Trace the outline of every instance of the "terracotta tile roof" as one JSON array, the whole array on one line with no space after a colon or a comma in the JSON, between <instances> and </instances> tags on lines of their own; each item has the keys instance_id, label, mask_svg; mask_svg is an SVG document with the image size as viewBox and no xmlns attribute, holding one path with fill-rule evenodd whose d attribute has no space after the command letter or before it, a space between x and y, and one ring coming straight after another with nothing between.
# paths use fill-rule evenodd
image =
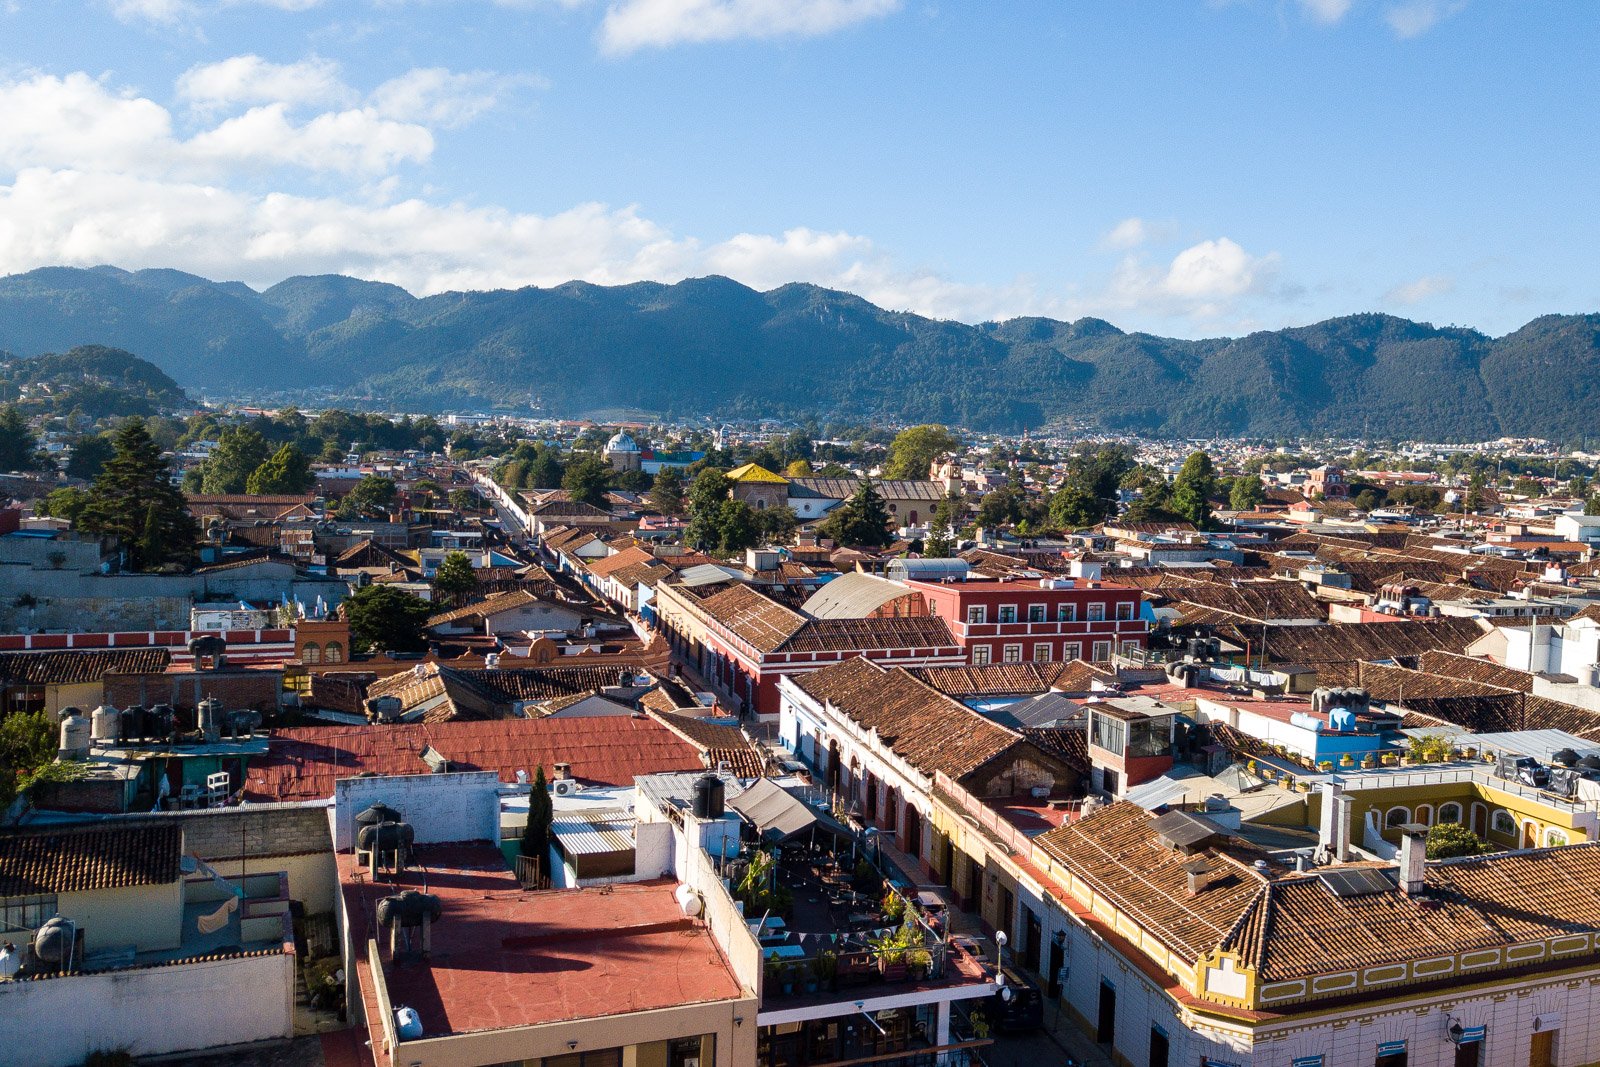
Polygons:
<instances>
[{"instance_id":1,"label":"terracotta tile roof","mask_svg":"<svg viewBox=\"0 0 1600 1067\"><path fill-rule=\"evenodd\" d=\"M166 648L148 648L12 653L0 653L0 680L9 685L79 684L97 682L108 672L139 673L163 673L171 663L171 651Z\"/></svg>"},{"instance_id":2,"label":"terracotta tile roof","mask_svg":"<svg viewBox=\"0 0 1600 1067\"><path fill-rule=\"evenodd\" d=\"M1001 753L1021 739L1021 735L999 725L918 680L902 667L887 671L861 656L792 678L811 697L829 703L864 729L876 729L884 744L930 778L939 770L957 780Z\"/></svg>"},{"instance_id":3,"label":"terracotta tile roof","mask_svg":"<svg viewBox=\"0 0 1600 1067\"><path fill-rule=\"evenodd\" d=\"M1185 961L1192 961L1222 942L1265 888L1265 880L1252 869L1253 861L1266 855L1235 838L1220 836L1198 854L1205 856L1212 867L1205 890L1190 898L1187 892L1187 875L1182 865L1195 857L1162 846L1152 825L1154 816L1124 800L1035 838L1035 846L1085 881Z\"/></svg>"},{"instance_id":4,"label":"terracotta tile roof","mask_svg":"<svg viewBox=\"0 0 1600 1067\"><path fill-rule=\"evenodd\" d=\"M1202 608L1225 612L1251 620L1326 619L1326 609L1296 582L1272 581L1229 585L1213 582L1190 582L1168 593L1173 599Z\"/></svg>"},{"instance_id":5,"label":"terracotta tile roof","mask_svg":"<svg viewBox=\"0 0 1600 1067\"><path fill-rule=\"evenodd\" d=\"M1087 730L1082 728L1039 728L1025 727L1020 730L1023 738L1085 775L1090 773L1092 766L1087 750Z\"/></svg>"},{"instance_id":6,"label":"terracotta tile roof","mask_svg":"<svg viewBox=\"0 0 1600 1067\"><path fill-rule=\"evenodd\" d=\"M657 722L644 718L606 716L598 717L511 719L481 722L320 727L274 731L267 758L250 764L244 795L254 801L302 801L331 797L335 780L368 772L384 775L428 773L418 753L429 744L460 770L495 770L503 782L514 782L518 769L531 775L541 765L549 778L556 762L570 762L575 779L598 784L629 785L637 774L699 771L704 765L698 750Z\"/></svg>"},{"instance_id":7,"label":"terracotta tile roof","mask_svg":"<svg viewBox=\"0 0 1600 1067\"><path fill-rule=\"evenodd\" d=\"M334 674L318 673L310 675L310 703L317 708L359 715L365 715L364 701L367 685L375 679L373 675L341 673Z\"/></svg>"},{"instance_id":8,"label":"terracotta tile roof","mask_svg":"<svg viewBox=\"0 0 1600 1067\"><path fill-rule=\"evenodd\" d=\"M1421 654L1418 665L1421 670L1430 674L1443 675L1485 683L1530 694L1533 689L1533 674L1498 664L1489 660L1438 650L1430 650Z\"/></svg>"},{"instance_id":9,"label":"terracotta tile roof","mask_svg":"<svg viewBox=\"0 0 1600 1067\"><path fill-rule=\"evenodd\" d=\"M782 651L811 652L843 650L865 651L887 649L956 647L956 642L943 619L936 617L894 617L888 618L812 620L780 647Z\"/></svg>"},{"instance_id":10,"label":"terracotta tile roof","mask_svg":"<svg viewBox=\"0 0 1600 1067\"><path fill-rule=\"evenodd\" d=\"M616 571L632 565L650 562L655 558L650 551L637 547L628 547L609 556L589 562L587 566L590 572L598 577L605 577Z\"/></svg>"},{"instance_id":11,"label":"terracotta tile roof","mask_svg":"<svg viewBox=\"0 0 1600 1067\"><path fill-rule=\"evenodd\" d=\"M516 609L538 602L538 597L524 589L494 593L483 599L453 610L428 618L426 626L430 628L469 618L483 618L503 611Z\"/></svg>"},{"instance_id":12,"label":"terracotta tile roof","mask_svg":"<svg viewBox=\"0 0 1600 1067\"><path fill-rule=\"evenodd\" d=\"M671 567L655 562L635 564L612 571L609 576L615 582L631 589L639 585L653 586L676 572Z\"/></svg>"},{"instance_id":13,"label":"terracotta tile roof","mask_svg":"<svg viewBox=\"0 0 1600 1067\"><path fill-rule=\"evenodd\" d=\"M742 583L737 583L697 602L699 609L738 635L759 651L769 652L777 649L806 624L805 617L776 602Z\"/></svg>"},{"instance_id":14,"label":"terracotta tile roof","mask_svg":"<svg viewBox=\"0 0 1600 1067\"><path fill-rule=\"evenodd\" d=\"M209 574L237 569L267 563L278 563L292 568L296 566L295 560L289 556L274 552L251 552L225 561L196 568L195 574Z\"/></svg>"},{"instance_id":15,"label":"terracotta tile roof","mask_svg":"<svg viewBox=\"0 0 1600 1067\"><path fill-rule=\"evenodd\" d=\"M650 717L701 750L709 768L714 768L724 762L730 764L730 769L740 777L763 777L767 762L761 750L745 737L742 731L736 726L708 721L690 716L650 711Z\"/></svg>"},{"instance_id":16,"label":"terracotta tile roof","mask_svg":"<svg viewBox=\"0 0 1600 1067\"><path fill-rule=\"evenodd\" d=\"M1471 618L1444 618L1424 620L1406 620L1374 624L1337 624L1291 627L1268 627L1265 639L1269 656L1275 662L1295 663L1315 666L1322 663L1383 659L1419 654L1432 648L1458 652L1483 635L1483 630ZM1252 636L1258 643L1262 637L1258 628Z\"/></svg>"},{"instance_id":17,"label":"terracotta tile roof","mask_svg":"<svg viewBox=\"0 0 1600 1067\"><path fill-rule=\"evenodd\" d=\"M528 700L547 700L576 693L590 693L610 688L632 685L638 671L633 668L614 665L580 665L509 669L464 670L460 672L476 687L503 701Z\"/></svg>"},{"instance_id":18,"label":"terracotta tile roof","mask_svg":"<svg viewBox=\"0 0 1600 1067\"><path fill-rule=\"evenodd\" d=\"M953 667L909 668L909 673L918 680L946 695L959 699L976 696L1026 694L1038 694L1050 690L1053 679L1060 673L1051 665L1038 665L1030 663Z\"/></svg>"},{"instance_id":19,"label":"terracotta tile roof","mask_svg":"<svg viewBox=\"0 0 1600 1067\"><path fill-rule=\"evenodd\" d=\"M181 826L169 820L110 824L103 823L24 830L0 835L0 897L168 884L180 878Z\"/></svg>"},{"instance_id":20,"label":"terracotta tile roof","mask_svg":"<svg viewBox=\"0 0 1600 1067\"><path fill-rule=\"evenodd\" d=\"M363 539L353 544L335 558L334 565L351 567L393 565L403 567L416 568L416 562L401 555L397 552L371 539Z\"/></svg>"},{"instance_id":21,"label":"terracotta tile roof","mask_svg":"<svg viewBox=\"0 0 1600 1067\"><path fill-rule=\"evenodd\" d=\"M1317 875L1288 878L1273 883L1256 896L1240 924L1221 945L1225 950L1240 951L1245 964L1258 969L1260 981L1283 981L1318 973L1339 972L1441 955L1483 950L1600 931L1600 899L1590 888L1600 880L1600 845L1585 845L1515 852L1428 864L1425 870L1426 903L1394 890L1353 897L1334 896Z\"/></svg>"},{"instance_id":22,"label":"terracotta tile roof","mask_svg":"<svg viewBox=\"0 0 1600 1067\"><path fill-rule=\"evenodd\" d=\"M1508 688L1462 678L1427 673L1381 664L1362 662L1352 683L1365 687L1373 698L1450 722L1475 732L1498 732L1539 729L1559 729L1589 740L1600 740L1600 712Z\"/></svg>"},{"instance_id":23,"label":"terracotta tile roof","mask_svg":"<svg viewBox=\"0 0 1600 1067\"><path fill-rule=\"evenodd\" d=\"M610 512L586 503L568 500L551 500L530 507L528 511L531 516L537 516L544 520L559 516L583 519L606 519L610 517Z\"/></svg>"},{"instance_id":24,"label":"terracotta tile roof","mask_svg":"<svg viewBox=\"0 0 1600 1067\"><path fill-rule=\"evenodd\" d=\"M1086 693L1092 691L1092 682L1097 681L1116 683L1119 676L1110 664L1096 664L1078 658L1068 663L1061 664L1056 676L1051 680L1051 688L1066 693Z\"/></svg>"}]
</instances>

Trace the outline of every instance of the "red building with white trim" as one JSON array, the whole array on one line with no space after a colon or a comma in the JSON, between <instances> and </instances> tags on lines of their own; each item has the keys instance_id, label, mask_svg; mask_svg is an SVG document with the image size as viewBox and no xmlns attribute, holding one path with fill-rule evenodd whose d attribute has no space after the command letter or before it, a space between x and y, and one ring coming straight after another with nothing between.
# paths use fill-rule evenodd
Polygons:
<instances>
[{"instance_id":1,"label":"red building with white trim","mask_svg":"<svg viewBox=\"0 0 1600 1067\"><path fill-rule=\"evenodd\" d=\"M925 595L931 615L945 621L972 665L1013 662L1053 663L1082 659L1099 662L1126 648L1146 646L1149 625L1140 612L1140 591L1136 588L1088 578L1047 578L1036 580L1002 579L937 582L911 580L904 583Z\"/></svg>"}]
</instances>

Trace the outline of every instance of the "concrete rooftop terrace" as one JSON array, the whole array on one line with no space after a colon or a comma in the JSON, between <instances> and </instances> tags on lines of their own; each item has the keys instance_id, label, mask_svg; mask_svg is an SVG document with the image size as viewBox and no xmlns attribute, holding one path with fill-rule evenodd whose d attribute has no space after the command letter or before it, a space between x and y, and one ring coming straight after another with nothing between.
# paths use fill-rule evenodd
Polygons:
<instances>
[{"instance_id":1,"label":"concrete rooftop terrace","mask_svg":"<svg viewBox=\"0 0 1600 1067\"><path fill-rule=\"evenodd\" d=\"M357 939L378 938L390 1003L418 1011L426 1038L543 1024L739 998L742 992L735 974L703 922L685 918L673 895L678 883L672 879L569 890L524 891L509 871L499 850L486 844L420 847L398 885L372 883L349 853L338 856L342 888L352 927L368 930ZM375 934L376 901L403 888L423 889L442 898L443 915L431 930L431 959L390 960L388 930ZM371 1005L370 977L363 952L359 969L364 991Z\"/></svg>"}]
</instances>

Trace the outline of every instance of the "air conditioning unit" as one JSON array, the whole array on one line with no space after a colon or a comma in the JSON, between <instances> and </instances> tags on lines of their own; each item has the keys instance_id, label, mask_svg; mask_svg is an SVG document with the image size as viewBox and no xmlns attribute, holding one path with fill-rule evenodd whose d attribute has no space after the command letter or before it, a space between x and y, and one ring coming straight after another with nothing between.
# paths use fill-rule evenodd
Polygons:
<instances>
[{"instance_id":1,"label":"air conditioning unit","mask_svg":"<svg viewBox=\"0 0 1600 1067\"><path fill-rule=\"evenodd\" d=\"M574 795L578 790L578 783L570 779L561 779L552 783L552 791L555 796L562 797L566 797Z\"/></svg>"}]
</instances>

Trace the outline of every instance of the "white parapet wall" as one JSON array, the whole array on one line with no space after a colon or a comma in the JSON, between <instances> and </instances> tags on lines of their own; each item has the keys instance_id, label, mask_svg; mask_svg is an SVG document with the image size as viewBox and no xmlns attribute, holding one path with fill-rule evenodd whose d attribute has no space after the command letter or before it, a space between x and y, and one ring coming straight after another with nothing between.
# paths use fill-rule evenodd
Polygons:
<instances>
[{"instance_id":1,"label":"white parapet wall","mask_svg":"<svg viewBox=\"0 0 1600 1067\"><path fill-rule=\"evenodd\" d=\"M29 981L0 981L0 1067L77 1067L94 1051L126 1050L138 1057L293 1037L294 955L274 953Z\"/></svg>"},{"instance_id":2,"label":"white parapet wall","mask_svg":"<svg viewBox=\"0 0 1600 1067\"><path fill-rule=\"evenodd\" d=\"M335 783L334 847L337 852L353 847L356 835L355 816L380 802L399 812L414 828L417 845L474 841L500 842L499 777L492 770L409 775L344 778Z\"/></svg>"}]
</instances>

